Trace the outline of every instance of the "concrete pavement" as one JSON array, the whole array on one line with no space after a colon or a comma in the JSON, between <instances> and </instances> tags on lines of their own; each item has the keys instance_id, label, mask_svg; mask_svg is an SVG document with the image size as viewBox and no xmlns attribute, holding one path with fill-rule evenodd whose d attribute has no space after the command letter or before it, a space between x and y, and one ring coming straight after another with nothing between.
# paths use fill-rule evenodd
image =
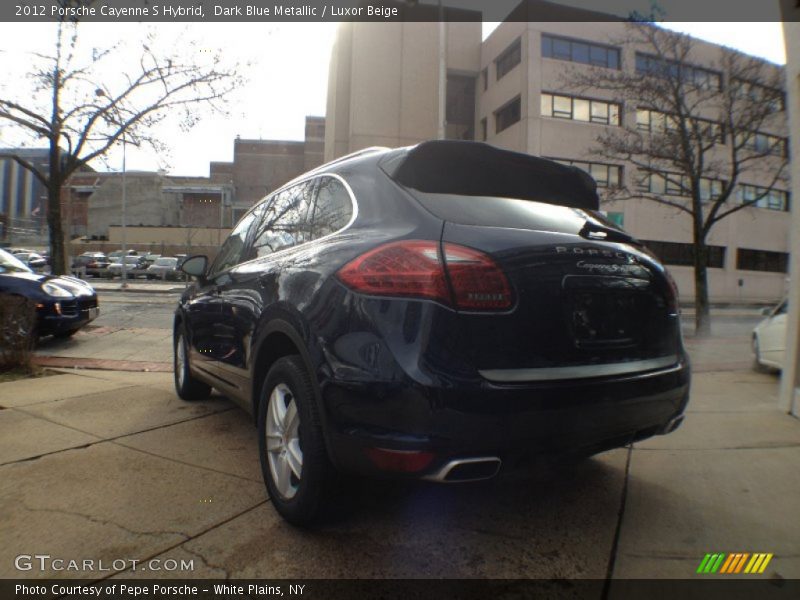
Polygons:
<instances>
[{"instance_id":1,"label":"concrete pavement","mask_svg":"<svg viewBox=\"0 0 800 600\"><path fill-rule=\"evenodd\" d=\"M800 506L800 422L777 411L777 378L773 375L736 371L698 373L686 424L674 434L601 455L579 464L543 465L531 473L513 474L484 484L452 486L347 480L328 524L315 531L297 530L281 521L268 502L259 471L256 434L250 417L220 397L197 403L184 403L175 398L170 374L103 371L79 371L0 385L0 493L4 507L0 514L0 577L106 577L109 573L19 572L13 567L16 554L37 552L74 558L194 561L190 572L126 571L123 576L254 577L511 577L604 578L609 572L615 577L691 577L706 551L774 552L775 556L764 577L800 577L800 524L795 517Z\"/></svg>"}]
</instances>

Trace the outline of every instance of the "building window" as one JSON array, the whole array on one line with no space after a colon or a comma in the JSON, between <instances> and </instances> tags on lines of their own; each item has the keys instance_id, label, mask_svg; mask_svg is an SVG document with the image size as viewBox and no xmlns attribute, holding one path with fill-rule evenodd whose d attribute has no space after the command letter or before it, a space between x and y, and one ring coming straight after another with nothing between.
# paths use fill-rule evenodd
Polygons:
<instances>
[{"instance_id":1,"label":"building window","mask_svg":"<svg viewBox=\"0 0 800 600\"><path fill-rule=\"evenodd\" d=\"M660 241L642 240L642 243L655 253L664 264L680 266L694 266L694 245L692 244ZM720 246L706 246L707 254L706 266L709 268L724 268L725 254L727 248Z\"/></svg>"},{"instance_id":2,"label":"building window","mask_svg":"<svg viewBox=\"0 0 800 600\"><path fill-rule=\"evenodd\" d=\"M481 141L486 141L488 137L488 129L487 118L483 117L480 122L481 136Z\"/></svg>"},{"instance_id":3,"label":"building window","mask_svg":"<svg viewBox=\"0 0 800 600\"><path fill-rule=\"evenodd\" d=\"M496 133L499 133L521 120L521 109L520 96L517 97L493 113L495 114Z\"/></svg>"},{"instance_id":4,"label":"building window","mask_svg":"<svg viewBox=\"0 0 800 600\"><path fill-rule=\"evenodd\" d=\"M673 116L663 112L642 108L637 108L637 128L638 130L656 134L664 134L678 129L678 120ZM690 118L690 122L696 127L703 138L712 139L717 143L725 144L725 130L723 124L708 119Z\"/></svg>"},{"instance_id":5,"label":"building window","mask_svg":"<svg viewBox=\"0 0 800 600\"><path fill-rule=\"evenodd\" d=\"M789 257L788 253L781 252L738 248L737 255L736 268L740 270L762 271L769 272L788 273L788 261Z\"/></svg>"},{"instance_id":6,"label":"building window","mask_svg":"<svg viewBox=\"0 0 800 600\"><path fill-rule=\"evenodd\" d=\"M759 154L766 154L783 157L788 156L788 146L787 139L782 137L758 132L751 132L744 140L744 134L738 134L736 137L736 143L742 147L753 151Z\"/></svg>"},{"instance_id":7,"label":"building window","mask_svg":"<svg viewBox=\"0 0 800 600\"><path fill-rule=\"evenodd\" d=\"M622 167L618 165L594 162L582 161L567 159L551 158L555 161L561 164L574 166L586 172L594 178L598 186L603 188L612 187L619 187L621 179L621 173Z\"/></svg>"},{"instance_id":8,"label":"building window","mask_svg":"<svg viewBox=\"0 0 800 600\"><path fill-rule=\"evenodd\" d=\"M747 184L740 184L737 189L737 197L741 203L749 203L755 207L781 211L789 211L789 194L785 191Z\"/></svg>"},{"instance_id":9,"label":"building window","mask_svg":"<svg viewBox=\"0 0 800 600\"><path fill-rule=\"evenodd\" d=\"M495 59L496 80L499 80L521 62L521 41L518 37L508 48Z\"/></svg>"},{"instance_id":10,"label":"building window","mask_svg":"<svg viewBox=\"0 0 800 600\"><path fill-rule=\"evenodd\" d=\"M650 172L640 169L637 181L638 190L655 194L691 197L691 179L686 175L664 171ZM718 198L721 194L725 184L723 180L707 178L700 178L700 192L701 200L706 201Z\"/></svg>"},{"instance_id":11,"label":"building window","mask_svg":"<svg viewBox=\"0 0 800 600\"><path fill-rule=\"evenodd\" d=\"M730 84L735 87L735 92L738 97L746 97L756 102L768 102L772 112L777 112L785 110L786 100L785 94L782 90L752 82L739 79L733 79Z\"/></svg>"},{"instance_id":12,"label":"building window","mask_svg":"<svg viewBox=\"0 0 800 600\"><path fill-rule=\"evenodd\" d=\"M475 77L448 73L446 84L446 128L445 135L446 139L469 140L474 140L475 106Z\"/></svg>"},{"instance_id":13,"label":"building window","mask_svg":"<svg viewBox=\"0 0 800 600\"><path fill-rule=\"evenodd\" d=\"M606 45L543 34L541 40L541 51L543 57L556 59L616 69L620 69L620 49Z\"/></svg>"},{"instance_id":14,"label":"building window","mask_svg":"<svg viewBox=\"0 0 800 600\"><path fill-rule=\"evenodd\" d=\"M655 56L636 52L636 69L638 73L661 77L678 78L703 90L722 90L722 75L717 71L665 59Z\"/></svg>"},{"instance_id":15,"label":"building window","mask_svg":"<svg viewBox=\"0 0 800 600\"><path fill-rule=\"evenodd\" d=\"M489 78L488 73L488 66L481 71L481 86L483 91L486 91L488 88L488 82Z\"/></svg>"},{"instance_id":16,"label":"building window","mask_svg":"<svg viewBox=\"0 0 800 600\"><path fill-rule=\"evenodd\" d=\"M618 126L620 122L620 105L604 101L566 96L547 93L541 93L541 116Z\"/></svg>"}]
</instances>

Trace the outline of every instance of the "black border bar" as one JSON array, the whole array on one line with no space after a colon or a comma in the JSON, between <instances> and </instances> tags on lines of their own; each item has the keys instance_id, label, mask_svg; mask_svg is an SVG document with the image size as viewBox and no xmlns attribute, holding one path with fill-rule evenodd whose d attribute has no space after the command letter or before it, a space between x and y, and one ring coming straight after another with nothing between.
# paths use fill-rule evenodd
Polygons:
<instances>
[{"instance_id":1,"label":"black border bar","mask_svg":"<svg viewBox=\"0 0 800 600\"><path fill-rule=\"evenodd\" d=\"M0 22L54 22L63 18L91 22L329 22L352 21L360 22L503 21L536 22L597 22L621 20L735 22L800 21L800 4L795 0L448 0L420 0L69 0L1 0L0 5ZM61 8L65 4L74 7L66 11Z\"/></svg>"}]
</instances>

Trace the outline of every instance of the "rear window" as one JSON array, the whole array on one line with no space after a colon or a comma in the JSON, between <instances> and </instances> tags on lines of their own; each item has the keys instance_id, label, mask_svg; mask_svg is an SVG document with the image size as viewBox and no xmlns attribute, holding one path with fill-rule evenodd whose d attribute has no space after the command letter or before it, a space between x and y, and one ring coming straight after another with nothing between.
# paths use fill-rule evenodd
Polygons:
<instances>
[{"instance_id":1,"label":"rear window","mask_svg":"<svg viewBox=\"0 0 800 600\"><path fill-rule=\"evenodd\" d=\"M573 234L577 234L589 218L598 218L593 212L528 200L499 197L428 193L415 190L409 190L425 208L439 218L454 223L465 225L476 225L509 228L528 229Z\"/></svg>"}]
</instances>

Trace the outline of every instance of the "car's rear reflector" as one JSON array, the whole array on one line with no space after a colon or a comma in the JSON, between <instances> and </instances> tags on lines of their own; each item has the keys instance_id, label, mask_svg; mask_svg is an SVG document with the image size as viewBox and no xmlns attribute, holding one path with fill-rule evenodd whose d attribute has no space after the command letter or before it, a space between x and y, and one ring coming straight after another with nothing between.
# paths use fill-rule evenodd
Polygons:
<instances>
[{"instance_id":1,"label":"car's rear reflector","mask_svg":"<svg viewBox=\"0 0 800 600\"><path fill-rule=\"evenodd\" d=\"M343 267L337 274L340 281L356 292L372 295L430 299L461 310L506 310L512 306L511 287L504 273L488 255L470 248L450 243L443 244L444 262L441 258L439 243L433 241L417 240L405 240L379 246L354 259Z\"/></svg>"},{"instance_id":2,"label":"car's rear reflector","mask_svg":"<svg viewBox=\"0 0 800 600\"><path fill-rule=\"evenodd\" d=\"M365 452L368 457L380 470L411 473L422 471L434 460L435 455L430 452L418 451L395 450L380 448L365 448Z\"/></svg>"}]
</instances>

